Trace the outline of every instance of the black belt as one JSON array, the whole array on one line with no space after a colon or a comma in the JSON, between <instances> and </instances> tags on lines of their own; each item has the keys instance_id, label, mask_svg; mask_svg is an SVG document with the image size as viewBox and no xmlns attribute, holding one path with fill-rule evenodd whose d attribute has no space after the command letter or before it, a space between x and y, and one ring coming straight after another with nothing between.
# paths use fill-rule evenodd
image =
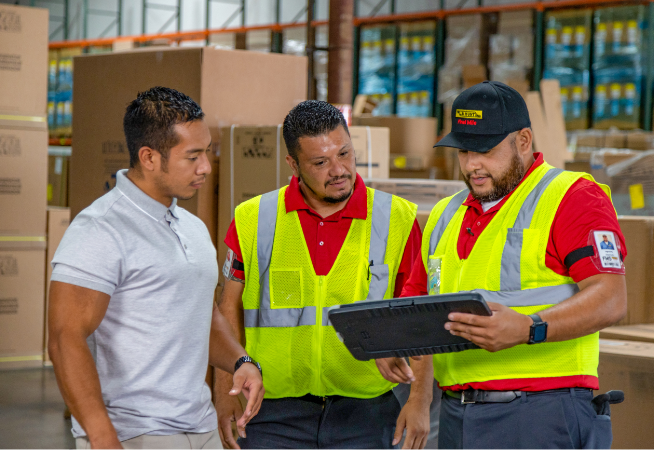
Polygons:
<instances>
[{"instance_id":1,"label":"black belt","mask_svg":"<svg viewBox=\"0 0 654 450\"><path fill-rule=\"evenodd\" d=\"M455 398L460 399L462 404L485 403L508 403L524 395L533 395L549 393L566 392L570 392L570 388L563 388L559 389L555 389L542 391L522 391L518 390L512 391L493 391L470 389L462 391L444 391L449 396ZM587 388L575 388L575 390L586 392L592 392L592 390Z\"/></svg>"}]
</instances>

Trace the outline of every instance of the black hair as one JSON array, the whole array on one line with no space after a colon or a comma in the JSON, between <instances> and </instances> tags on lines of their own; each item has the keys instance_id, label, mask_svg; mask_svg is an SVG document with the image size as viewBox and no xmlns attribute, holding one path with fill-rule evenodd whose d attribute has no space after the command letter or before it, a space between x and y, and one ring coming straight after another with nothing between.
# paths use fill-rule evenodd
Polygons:
<instances>
[{"instance_id":1,"label":"black hair","mask_svg":"<svg viewBox=\"0 0 654 450\"><path fill-rule=\"evenodd\" d=\"M171 148L178 144L179 138L174 129L175 124L191 122L202 119L205 115L199 105L185 94L170 88L156 86L144 92L139 92L137 98L127 106L123 122L123 126L130 157L130 168L136 167L139 163L139 149L145 146L152 148L160 153L165 163Z\"/></svg>"},{"instance_id":2,"label":"black hair","mask_svg":"<svg viewBox=\"0 0 654 450\"><path fill-rule=\"evenodd\" d=\"M306 136L313 137L326 134L336 129L340 124L349 135L348 127L344 117L340 110L327 102L315 100L309 100L300 103L291 110L286 117L283 124L283 135L286 145L288 153L296 162L298 161L297 154L300 149L299 139Z\"/></svg>"}]
</instances>

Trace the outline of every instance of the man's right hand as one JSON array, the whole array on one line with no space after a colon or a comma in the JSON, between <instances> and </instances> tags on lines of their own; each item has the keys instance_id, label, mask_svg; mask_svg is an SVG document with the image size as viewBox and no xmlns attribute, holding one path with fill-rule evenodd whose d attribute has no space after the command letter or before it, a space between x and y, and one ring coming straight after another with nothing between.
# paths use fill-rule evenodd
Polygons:
<instances>
[{"instance_id":1,"label":"man's right hand","mask_svg":"<svg viewBox=\"0 0 654 450\"><path fill-rule=\"evenodd\" d=\"M413 372L406 359L402 358L391 357L389 358L375 359L378 369L383 377L387 380L393 383L404 383L409 384L416 380ZM421 356L411 357L417 361L421 360Z\"/></svg>"},{"instance_id":2,"label":"man's right hand","mask_svg":"<svg viewBox=\"0 0 654 450\"><path fill-rule=\"evenodd\" d=\"M222 444L225 449L240 449L240 447L235 440L239 437L237 435L232 427L232 423L235 422L243 416L243 409L239 399L237 396L225 395L220 395L217 399L216 404L216 408L218 419L218 428L220 437Z\"/></svg>"}]
</instances>

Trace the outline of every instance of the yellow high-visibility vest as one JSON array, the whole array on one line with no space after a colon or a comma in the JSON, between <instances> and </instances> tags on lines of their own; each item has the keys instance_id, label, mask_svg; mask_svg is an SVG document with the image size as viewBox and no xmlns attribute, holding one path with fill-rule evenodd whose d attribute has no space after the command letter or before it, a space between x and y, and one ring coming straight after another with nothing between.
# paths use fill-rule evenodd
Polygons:
<instances>
[{"instance_id":1,"label":"yellow high-visibility vest","mask_svg":"<svg viewBox=\"0 0 654 450\"><path fill-rule=\"evenodd\" d=\"M442 258L440 293L450 293L473 290L482 294L486 300L500 303L522 314L533 314L566 300L579 291L572 278L557 274L546 266L545 260L550 231L557 210L568 189L581 177L593 181L591 175L560 170L545 163L535 169L515 190L479 236L467 259L461 260L458 255L457 244L462 224L467 207L463 205L468 194L467 190L439 202L432 211L424 231L422 246L422 259L427 269L429 258ZM583 337L561 342L547 342L535 345L520 345L494 353L481 349L434 355L434 376L442 387L495 380L526 379L587 375L597 377L599 350L599 332ZM610 196L609 187L600 184L601 188Z\"/></svg>"},{"instance_id":2,"label":"yellow high-visibility vest","mask_svg":"<svg viewBox=\"0 0 654 450\"><path fill-rule=\"evenodd\" d=\"M367 220L353 219L345 241L332 268L326 277L316 275L304 237L297 211L286 212L284 188L244 202L236 209L235 222L245 266L245 285L243 297L246 350L262 367L267 398L299 397L308 394L319 396L336 395L360 398L373 398L386 392L395 386L381 376L374 361L363 362L355 360L337 336L329 322L327 313L330 307L366 300L380 300L392 297L398 270L416 216L417 206L405 200L380 191L367 189Z\"/></svg>"}]
</instances>

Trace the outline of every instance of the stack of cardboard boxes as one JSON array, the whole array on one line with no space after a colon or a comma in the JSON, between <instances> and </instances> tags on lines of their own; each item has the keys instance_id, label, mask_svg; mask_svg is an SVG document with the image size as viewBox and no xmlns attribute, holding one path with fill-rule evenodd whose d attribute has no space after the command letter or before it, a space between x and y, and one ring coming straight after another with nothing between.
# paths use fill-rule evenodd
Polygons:
<instances>
[{"instance_id":1,"label":"stack of cardboard boxes","mask_svg":"<svg viewBox=\"0 0 654 450\"><path fill-rule=\"evenodd\" d=\"M464 89L487 79L486 66L488 61L489 35L494 34L497 26L497 15L487 14L471 14L467 15L451 15L446 18L445 60L443 65L439 70L438 101L444 104L444 112L448 111L457 95ZM447 124L443 123L445 130ZM443 115L447 118L447 112Z\"/></svg>"},{"instance_id":2,"label":"stack of cardboard boxes","mask_svg":"<svg viewBox=\"0 0 654 450\"><path fill-rule=\"evenodd\" d=\"M524 10L520 11L504 11L499 14L497 34L489 36L489 57L490 79L502 82L514 88L524 95L529 88L529 82L533 65L533 14L531 10Z\"/></svg>"},{"instance_id":3,"label":"stack of cardboard boxes","mask_svg":"<svg viewBox=\"0 0 654 450\"><path fill-rule=\"evenodd\" d=\"M0 216L0 368L41 366L43 355L44 295L45 285L47 144L48 134L46 114L47 80L48 11L44 9L0 5L0 108L0 202L2 209Z\"/></svg>"},{"instance_id":4,"label":"stack of cardboard boxes","mask_svg":"<svg viewBox=\"0 0 654 450\"><path fill-rule=\"evenodd\" d=\"M390 169L386 174L365 173L363 178L423 178L443 178L435 166L435 152L432 146L436 143L437 125L437 119L429 117L417 118L406 118L391 116L363 116L354 117L353 122L355 126L366 127L379 127L388 128L390 135L389 154L388 158ZM357 155L358 161L368 161L362 159Z\"/></svg>"}]
</instances>

